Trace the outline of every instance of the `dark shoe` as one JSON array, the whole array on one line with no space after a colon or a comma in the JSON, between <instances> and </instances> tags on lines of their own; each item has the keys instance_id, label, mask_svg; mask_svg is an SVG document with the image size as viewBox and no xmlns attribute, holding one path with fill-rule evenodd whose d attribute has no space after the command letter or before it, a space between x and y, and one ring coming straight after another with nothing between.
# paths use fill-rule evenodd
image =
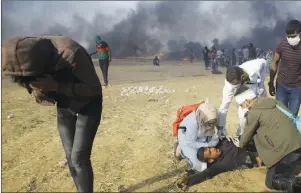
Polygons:
<instances>
[{"instance_id":1,"label":"dark shoe","mask_svg":"<svg viewBox=\"0 0 301 193\"><path fill-rule=\"evenodd\" d=\"M296 177L296 181L295 182L292 186L292 192L295 193L300 193L301 191L301 177Z\"/></svg>"},{"instance_id":2,"label":"dark shoe","mask_svg":"<svg viewBox=\"0 0 301 193\"><path fill-rule=\"evenodd\" d=\"M292 193L300 193L301 187L300 177L296 177L294 176L289 178L285 177L282 175L278 175L273 179L272 184L273 188L276 190L286 191Z\"/></svg>"},{"instance_id":3,"label":"dark shoe","mask_svg":"<svg viewBox=\"0 0 301 193\"><path fill-rule=\"evenodd\" d=\"M175 160L179 162L180 161L183 159L180 153L180 155L177 155L178 151L177 153L177 149L179 145L178 141L177 143L176 141L174 144L174 156Z\"/></svg>"},{"instance_id":4,"label":"dark shoe","mask_svg":"<svg viewBox=\"0 0 301 193\"><path fill-rule=\"evenodd\" d=\"M212 74L222 74L222 72L218 71L212 71Z\"/></svg>"}]
</instances>

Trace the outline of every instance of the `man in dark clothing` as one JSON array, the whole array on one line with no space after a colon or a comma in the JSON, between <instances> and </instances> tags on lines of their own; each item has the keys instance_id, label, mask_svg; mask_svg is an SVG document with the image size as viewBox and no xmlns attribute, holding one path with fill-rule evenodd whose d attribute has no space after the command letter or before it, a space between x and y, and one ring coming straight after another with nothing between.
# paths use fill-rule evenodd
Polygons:
<instances>
[{"instance_id":1,"label":"man in dark clothing","mask_svg":"<svg viewBox=\"0 0 301 193\"><path fill-rule=\"evenodd\" d=\"M276 100L281 101L285 106L289 108L292 113L296 116L298 114L301 102L301 46L300 39L301 29L301 25L300 21L296 20L291 20L286 27L286 33L287 37L286 40L281 41L278 46L274 55L274 58L272 62L270 72L269 91L271 96L275 96L275 91L274 80L277 73L278 72L276 83ZM278 69L278 64L281 59L281 64Z\"/></svg>"},{"instance_id":2,"label":"man in dark clothing","mask_svg":"<svg viewBox=\"0 0 301 193\"><path fill-rule=\"evenodd\" d=\"M238 66L242 64L243 62L243 54L242 49L244 48L241 48L237 50Z\"/></svg>"},{"instance_id":3,"label":"man in dark clothing","mask_svg":"<svg viewBox=\"0 0 301 193\"><path fill-rule=\"evenodd\" d=\"M205 64L205 69L208 70L209 68L209 58L208 53L209 55L209 49L206 47L208 46L206 46L203 51L203 57Z\"/></svg>"},{"instance_id":4,"label":"man in dark clothing","mask_svg":"<svg viewBox=\"0 0 301 193\"><path fill-rule=\"evenodd\" d=\"M263 162L268 167L266 178L266 186L271 189L293 192L297 193L301 192L301 178L296 176L301 172L301 135L298 130L296 124L285 114L279 109L281 108L289 111L282 103L271 98L263 97L257 97L252 90L245 86L241 86L235 94L235 100L241 107L245 109L246 115L246 123L244 131L240 139L240 147L244 148L248 144L251 139L254 139L255 145L258 153Z\"/></svg>"},{"instance_id":5,"label":"man in dark clothing","mask_svg":"<svg viewBox=\"0 0 301 193\"><path fill-rule=\"evenodd\" d=\"M90 56L97 54L99 60L99 64L101 69L104 80L104 86L108 86L108 71L109 65L112 59L111 58L111 52L109 47L107 43L101 39L99 35L97 35L94 40L96 41L96 51L90 54Z\"/></svg>"},{"instance_id":6,"label":"man in dark clothing","mask_svg":"<svg viewBox=\"0 0 301 193\"><path fill-rule=\"evenodd\" d=\"M86 50L76 42L68 37L62 36L40 36L36 37L17 37L9 39L2 47L2 65L4 74L11 77L13 81L24 88L35 97L37 103L45 105L57 105L57 123L59 132L71 175L79 192L93 192L93 171L90 158L94 139L100 123L102 110L102 88L94 67L93 63Z\"/></svg>"},{"instance_id":7,"label":"man in dark clothing","mask_svg":"<svg viewBox=\"0 0 301 193\"><path fill-rule=\"evenodd\" d=\"M256 50L253 44L251 42L249 45L249 49L248 47L249 51L249 60L257 59L256 58Z\"/></svg>"},{"instance_id":8,"label":"man in dark clothing","mask_svg":"<svg viewBox=\"0 0 301 193\"><path fill-rule=\"evenodd\" d=\"M237 62L236 57L236 51L234 47L232 50L232 66L236 66L236 60Z\"/></svg>"},{"instance_id":9,"label":"man in dark clothing","mask_svg":"<svg viewBox=\"0 0 301 193\"><path fill-rule=\"evenodd\" d=\"M153 61L153 65L155 66L159 66L160 64L159 65L160 61L159 58L156 56Z\"/></svg>"},{"instance_id":10,"label":"man in dark clothing","mask_svg":"<svg viewBox=\"0 0 301 193\"><path fill-rule=\"evenodd\" d=\"M202 172L198 172L190 174L188 173L183 176L177 183L177 186L182 189L185 189L190 186L196 185L221 173L234 170L252 168L257 166L261 166L261 160L256 156L256 152L250 152L255 150L256 151L253 147L249 147L251 151L246 151L245 149L237 147L234 143L234 139L229 140L225 138L220 140L216 147L207 147L205 148L201 147L198 151L197 156L199 160L208 164L208 168Z\"/></svg>"}]
</instances>

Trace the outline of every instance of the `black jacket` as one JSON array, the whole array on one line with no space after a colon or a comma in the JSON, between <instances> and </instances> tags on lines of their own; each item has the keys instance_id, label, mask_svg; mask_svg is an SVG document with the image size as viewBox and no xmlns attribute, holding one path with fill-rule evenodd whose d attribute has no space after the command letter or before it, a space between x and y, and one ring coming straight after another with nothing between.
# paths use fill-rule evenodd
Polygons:
<instances>
[{"instance_id":1,"label":"black jacket","mask_svg":"<svg viewBox=\"0 0 301 193\"><path fill-rule=\"evenodd\" d=\"M217 175L221 173L229 171L238 169L242 166L245 165L246 160L248 155L250 155L246 150L238 147L234 145L232 141L228 141L227 139L222 139L215 148L219 148L222 152L221 156L216 159L212 164L208 165L208 168L202 172L198 172L189 176L188 179L188 186L191 186L202 182L209 178L212 178Z\"/></svg>"}]
</instances>

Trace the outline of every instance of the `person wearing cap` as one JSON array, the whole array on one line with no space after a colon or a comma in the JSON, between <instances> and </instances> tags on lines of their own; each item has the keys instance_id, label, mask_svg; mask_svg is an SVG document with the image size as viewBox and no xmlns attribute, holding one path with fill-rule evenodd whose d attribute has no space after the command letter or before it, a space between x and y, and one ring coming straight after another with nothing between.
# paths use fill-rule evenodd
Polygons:
<instances>
[{"instance_id":1,"label":"person wearing cap","mask_svg":"<svg viewBox=\"0 0 301 193\"><path fill-rule=\"evenodd\" d=\"M225 172L240 169L246 169L255 167L259 167L262 165L261 160L257 156L255 151L254 153L254 147L250 146L251 151L238 147L240 142L233 140L221 139L216 147L202 147L198 149L197 155L198 159L202 162L206 162L208 164L208 168L202 172L188 173L184 174L177 182L177 187L183 190L191 186L201 183L206 180L210 179L219 174Z\"/></svg>"},{"instance_id":2,"label":"person wearing cap","mask_svg":"<svg viewBox=\"0 0 301 193\"><path fill-rule=\"evenodd\" d=\"M263 162L267 167L266 182L266 186L271 189L293 192L301 192L301 177L296 177L301 171L301 135L299 132L295 123L276 106L279 106L287 111L289 111L282 103L271 98L265 97L260 97L251 89L245 86L241 86L235 93L235 100L241 107L247 111L245 129L240 139L240 147L245 148L249 141L253 139L259 156Z\"/></svg>"},{"instance_id":3,"label":"person wearing cap","mask_svg":"<svg viewBox=\"0 0 301 193\"><path fill-rule=\"evenodd\" d=\"M97 54L99 60L99 64L101 69L104 81L104 85L102 86L108 86L108 71L109 65L112 60L111 51L107 43L101 39L99 35L96 35L94 39L96 43L96 51L91 53L90 56Z\"/></svg>"},{"instance_id":4,"label":"person wearing cap","mask_svg":"<svg viewBox=\"0 0 301 193\"><path fill-rule=\"evenodd\" d=\"M266 75L266 60L262 58L257 59L248 61L239 66L233 66L227 68L226 77L225 83L222 91L223 95L222 102L219 109L219 114L217 123L218 133L220 137L227 136L228 132L225 126L226 124L226 118L235 92L240 86L245 84L249 87L255 91L256 95L266 96L266 90L264 84L265 79ZM240 136L243 132L244 125L245 123L245 119L244 115L245 113L242 108L238 105L238 112L239 124L236 133L237 136Z\"/></svg>"},{"instance_id":5,"label":"person wearing cap","mask_svg":"<svg viewBox=\"0 0 301 193\"><path fill-rule=\"evenodd\" d=\"M175 148L176 153L176 158L179 162L183 158L187 160L192 168L198 171L202 171L207 168L207 164L198 160L197 157L197 152L200 147L213 147L217 145L219 140L217 135L215 126L217 118L217 109L213 105L206 103L202 103L204 104L200 104L196 111L192 112L185 117L180 124L178 134L178 147Z\"/></svg>"}]
</instances>

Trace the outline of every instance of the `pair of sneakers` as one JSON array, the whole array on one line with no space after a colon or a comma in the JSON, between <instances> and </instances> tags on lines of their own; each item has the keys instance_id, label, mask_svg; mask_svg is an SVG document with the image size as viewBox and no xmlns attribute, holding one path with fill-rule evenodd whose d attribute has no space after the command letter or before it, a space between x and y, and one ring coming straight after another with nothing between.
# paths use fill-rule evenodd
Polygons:
<instances>
[{"instance_id":1,"label":"pair of sneakers","mask_svg":"<svg viewBox=\"0 0 301 193\"><path fill-rule=\"evenodd\" d=\"M105 84L101 86L103 87L102 88L112 87L111 86L110 84Z\"/></svg>"}]
</instances>

